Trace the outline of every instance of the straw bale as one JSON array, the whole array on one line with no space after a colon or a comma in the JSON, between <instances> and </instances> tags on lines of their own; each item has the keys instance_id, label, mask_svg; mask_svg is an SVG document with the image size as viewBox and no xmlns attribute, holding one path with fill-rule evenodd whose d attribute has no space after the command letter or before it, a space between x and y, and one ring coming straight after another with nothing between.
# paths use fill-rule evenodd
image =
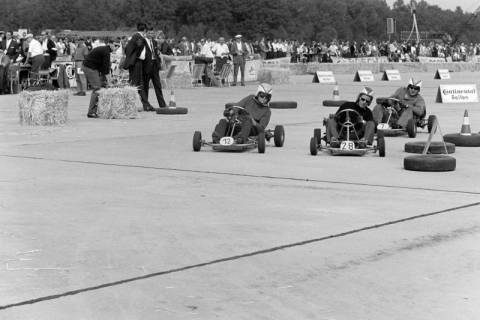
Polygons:
<instances>
[{"instance_id":1,"label":"straw bale","mask_svg":"<svg viewBox=\"0 0 480 320\"><path fill-rule=\"evenodd\" d=\"M66 123L68 119L68 110L69 90L63 90L54 91L50 90L40 90L38 91L23 91L19 94L19 98L18 102L20 123L28 125L61 125Z\"/></svg>"},{"instance_id":2,"label":"straw bale","mask_svg":"<svg viewBox=\"0 0 480 320\"><path fill-rule=\"evenodd\" d=\"M288 84L290 80L290 70L285 68L261 68L258 72L257 78L259 82L263 82L273 84Z\"/></svg>"},{"instance_id":3,"label":"straw bale","mask_svg":"<svg viewBox=\"0 0 480 320\"><path fill-rule=\"evenodd\" d=\"M101 118L106 119L131 119L137 117L137 111L142 109L142 106L138 92L136 87L132 86L124 86L122 87L116 87L100 89L99 92L97 115Z\"/></svg>"}]
</instances>

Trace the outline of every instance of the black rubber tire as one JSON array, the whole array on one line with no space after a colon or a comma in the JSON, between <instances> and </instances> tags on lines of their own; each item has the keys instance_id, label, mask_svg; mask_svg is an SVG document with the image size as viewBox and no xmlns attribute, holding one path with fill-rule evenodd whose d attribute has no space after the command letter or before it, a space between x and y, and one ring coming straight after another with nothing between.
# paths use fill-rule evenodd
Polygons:
<instances>
[{"instance_id":1,"label":"black rubber tire","mask_svg":"<svg viewBox=\"0 0 480 320\"><path fill-rule=\"evenodd\" d=\"M257 137L257 143L258 153L265 153L266 145L265 133L264 132L260 132Z\"/></svg>"},{"instance_id":2,"label":"black rubber tire","mask_svg":"<svg viewBox=\"0 0 480 320\"><path fill-rule=\"evenodd\" d=\"M447 134L443 136L445 142L449 142L455 144L455 146L460 147L479 147L480 145L480 134L474 133L468 136L466 135L461 135L460 133L457 133L453 134Z\"/></svg>"},{"instance_id":3,"label":"black rubber tire","mask_svg":"<svg viewBox=\"0 0 480 320\"><path fill-rule=\"evenodd\" d=\"M385 138L382 136L377 136L377 147L379 152L379 156L381 157L385 157L386 153L386 151Z\"/></svg>"},{"instance_id":4,"label":"black rubber tire","mask_svg":"<svg viewBox=\"0 0 480 320\"><path fill-rule=\"evenodd\" d=\"M193 137L193 149L196 153L197 152L201 150L202 142L202 136L200 131L195 131Z\"/></svg>"},{"instance_id":5,"label":"black rubber tire","mask_svg":"<svg viewBox=\"0 0 480 320\"><path fill-rule=\"evenodd\" d=\"M281 125L277 125L274 129L274 143L276 147L283 147L285 139L285 131L283 126Z\"/></svg>"},{"instance_id":6,"label":"black rubber tire","mask_svg":"<svg viewBox=\"0 0 480 320\"><path fill-rule=\"evenodd\" d=\"M377 135L381 132L384 137L395 137L403 135L405 135L405 131L401 130L395 131L383 130L379 129L378 131L377 129Z\"/></svg>"},{"instance_id":7,"label":"black rubber tire","mask_svg":"<svg viewBox=\"0 0 480 320\"><path fill-rule=\"evenodd\" d=\"M171 108L167 107L163 107L165 108L157 108L156 111L157 114L176 115L181 114L187 114L188 112L188 108L180 107Z\"/></svg>"},{"instance_id":8,"label":"black rubber tire","mask_svg":"<svg viewBox=\"0 0 480 320\"><path fill-rule=\"evenodd\" d=\"M310 141L310 153L313 157L314 156L318 154L318 143L316 138L314 137L312 137Z\"/></svg>"},{"instance_id":9,"label":"black rubber tire","mask_svg":"<svg viewBox=\"0 0 480 320\"><path fill-rule=\"evenodd\" d=\"M438 119L437 118L435 115L431 115L428 117L427 124L428 133L431 133L431 131L433 127L434 122Z\"/></svg>"},{"instance_id":10,"label":"black rubber tire","mask_svg":"<svg viewBox=\"0 0 480 320\"><path fill-rule=\"evenodd\" d=\"M433 172L454 171L456 167L456 160L453 156L434 154L428 154L426 155L416 155L408 156L404 158L404 168L407 170L418 171Z\"/></svg>"},{"instance_id":11,"label":"black rubber tire","mask_svg":"<svg viewBox=\"0 0 480 320\"><path fill-rule=\"evenodd\" d=\"M295 101L274 101L270 102L270 108L273 109L296 109L297 107L297 102Z\"/></svg>"},{"instance_id":12,"label":"black rubber tire","mask_svg":"<svg viewBox=\"0 0 480 320\"><path fill-rule=\"evenodd\" d=\"M314 132L313 136L317 139L317 143L320 143L322 139L321 128L314 128Z\"/></svg>"},{"instance_id":13,"label":"black rubber tire","mask_svg":"<svg viewBox=\"0 0 480 320\"><path fill-rule=\"evenodd\" d=\"M427 142L423 141L415 141L413 142L407 142L404 147L404 151L410 153L422 153L425 147ZM445 147L442 141L432 141L427 152L429 154L445 154ZM448 154L455 153L455 144L447 142L445 142Z\"/></svg>"},{"instance_id":14,"label":"black rubber tire","mask_svg":"<svg viewBox=\"0 0 480 320\"><path fill-rule=\"evenodd\" d=\"M344 103L349 101L345 100L323 100L322 104L326 107L338 107L342 105Z\"/></svg>"},{"instance_id":15,"label":"black rubber tire","mask_svg":"<svg viewBox=\"0 0 480 320\"><path fill-rule=\"evenodd\" d=\"M415 121L416 120L412 118L408 120L406 128L408 135L411 138L415 138L417 133L417 127Z\"/></svg>"}]
</instances>

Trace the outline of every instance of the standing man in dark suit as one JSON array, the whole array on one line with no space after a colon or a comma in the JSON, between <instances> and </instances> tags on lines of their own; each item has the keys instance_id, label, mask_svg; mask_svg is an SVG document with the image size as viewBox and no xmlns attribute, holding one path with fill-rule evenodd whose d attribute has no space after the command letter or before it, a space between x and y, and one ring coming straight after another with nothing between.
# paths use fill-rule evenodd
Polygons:
<instances>
[{"instance_id":1,"label":"standing man in dark suit","mask_svg":"<svg viewBox=\"0 0 480 320\"><path fill-rule=\"evenodd\" d=\"M233 57L234 71L233 82L232 86L236 86L237 82L238 70L240 67L241 77L241 86L245 86L244 76L245 72L246 57L249 53L246 44L242 40L242 35L235 35L235 41L231 44L230 52Z\"/></svg>"},{"instance_id":2,"label":"standing man in dark suit","mask_svg":"<svg viewBox=\"0 0 480 320\"><path fill-rule=\"evenodd\" d=\"M147 44L145 37L145 34L147 27L145 23L137 23L137 32L132 35L125 48L125 56L124 69L129 70L129 81L131 85L137 87L143 107L144 111L156 111L149 103L144 84L144 61L146 56Z\"/></svg>"},{"instance_id":3,"label":"standing man in dark suit","mask_svg":"<svg viewBox=\"0 0 480 320\"><path fill-rule=\"evenodd\" d=\"M12 37L12 33L11 31L7 31L4 39L1 43L0 45L0 49L4 51L4 52L10 59L12 63L16 62L17 59L20 53L20 45L17 41L17 40Z\"/></svg>"},{"instance_id":4,"label":"standing man in dark suit","mask_svg":"<svg viewBox=\"0 0 480 320\"><path fill-rule=\"evenodd\" d=\"M150 28L147 33L146 38L147 43L146 50L145 59L143 63L143 78L144 90L146 94L147 102L148 100L149 84L151 79L154 88L158 103L159 107L162 108L168 107L167 106L163 96L161 83L159 74L161 63L161 57L159 53L158 45L154 37L155 36L153 28Z\"/></svg>"}]
</instances>

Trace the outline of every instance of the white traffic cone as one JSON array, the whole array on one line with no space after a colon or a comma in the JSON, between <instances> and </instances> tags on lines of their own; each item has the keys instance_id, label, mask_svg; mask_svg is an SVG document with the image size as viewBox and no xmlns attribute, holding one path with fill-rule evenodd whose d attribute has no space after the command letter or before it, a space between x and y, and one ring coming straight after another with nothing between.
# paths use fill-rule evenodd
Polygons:
<instances>
[{"instance_id":1,"label":"white traffic cone","mask_svg":"<svg viewBox=\"0 0 480 320\"><path fill-rule=\"evenodd\" d=\"M333 92L333 100L336 101L340 100L339 89L338 85L335 85Z\"/></svg>"},{"instance_id":2,"label":"white traffic cone","mask_svg":"<svg viewBox=\"0 0 480 320\"><path fill-rule=\"evenodd\" d=\"M467 136L471 135L471 128L470 128L468 112L466 109L464 113L464 118L463 123L462 125L460 134L463 135Z\"/></svg>"},{"instance_id":3,"label":"white traffic cone","mask_svg":"<svg viewBox=\"0 0 480 320\"><path fill-rule=\"evenodd\" d=\"M176 105L174 92L172 89L171 91L169 104L169 108L176 108Z\"/></svg>"}]
</instances>

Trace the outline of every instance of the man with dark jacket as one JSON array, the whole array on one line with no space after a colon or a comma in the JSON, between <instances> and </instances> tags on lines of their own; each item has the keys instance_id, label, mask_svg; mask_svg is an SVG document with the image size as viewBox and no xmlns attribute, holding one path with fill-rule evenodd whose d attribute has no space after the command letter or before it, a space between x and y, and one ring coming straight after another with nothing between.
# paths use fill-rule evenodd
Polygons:
<instances>
[{"instance_id":1,"label":"man with dark jacket","mask_svg":"<svg viewBox=\"0 0 480 320\"><path fill-rule=\"evenodd\" d=\"M132 35L125 48L125 60L123 68L129 71L129 81L131 85L137 87L143 107L144 111L155 111L148 101L148 99L144 84L144 62L147 48L146 34L145 34L147 27L145 23L137 23L137 32Z\"/></svg>"},{"instance_id":2,"label":"man with dark jacket","mask_svg":"<svg viewBox=\"0 0 480 320\"><path fill-rule=\"evenodd\" d=\"M111 64L110 59L110 55L114 48L114 43L110 40L107 45L98 46L91 51L85 58L83 65L83 71L89 84L91 85L92 91L87 117L92 118L98 118L97 114L98 92L101 87L106 87L109 77Z\"/></svg>"},{"instance_id":3,"label":"man with dark jacket","mask_svg":"<svg viewBox=\"0 0 480 320\"><path fill-rule=\"evenodd\" d=\"M0 49L9 57L11 62L15 63L21 51L20 44L17 40L12 37L12 33L11 31L7 31L3 40L0 44Z\"/></svg>"},{"instance_id":4,"label":"man with dark jacket","mask_svg":"<svg viewBox=\"0 0 480 320\"><path fill-rule=\"evenodd\" d=\"M146 49L145 59L143 62L143 81L145 94L148 102L149 83L151 79L154 88L157 99L158 104L161 109L167 107L166 103L163 96L162 88L159 74L161 63L161 57L159 51L158 45L154 38L154 29L149 29L146 36L146 40L147 44ZM155 110L152 106L146 111Z\"/></svg>"}]
</instances>

